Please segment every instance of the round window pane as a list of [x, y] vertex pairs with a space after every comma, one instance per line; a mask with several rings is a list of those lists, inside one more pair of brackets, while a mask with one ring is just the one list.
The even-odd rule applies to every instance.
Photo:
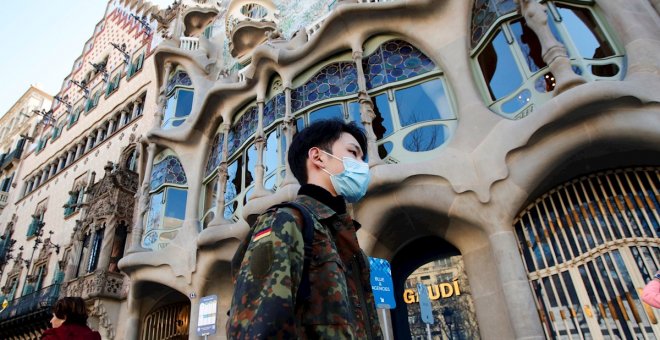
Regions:
[[448, 132], [446, 126], [442, 125], [433, 125], [431, 126], [426, 126], [415, 129], [406, 135], [403, 140], [403, 145], [406, 150], [413, 152], [421, 152], [433, 150], [443, 144], [447, 138]]

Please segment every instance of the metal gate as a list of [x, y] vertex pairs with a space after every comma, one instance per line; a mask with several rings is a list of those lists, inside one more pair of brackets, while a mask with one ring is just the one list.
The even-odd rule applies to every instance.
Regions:
[[543, 195], [525, 209], [515, 221], [516, 235], [547, 338], [646, 339], [660, 339], [659, 313], [640, 301], [640, 290], [660, 266], [660, 225], [659, 210], [660, 168], [620, 169], [597, 173], [568, 182]]
[[187, 339], [188, 339], [189, 320], [190, 312], [190, 304], [187, 302], [180, 302], [161, 307], [147, 315], [143, 323], [142, 340]]

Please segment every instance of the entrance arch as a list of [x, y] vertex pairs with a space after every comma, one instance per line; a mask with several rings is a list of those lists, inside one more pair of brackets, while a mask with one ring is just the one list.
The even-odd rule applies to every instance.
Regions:
[[433, 339], [480, 339], [479, 332], [473, 303], [462, 257], [458, 249], [440, 237], [434, 236], [428, 236], [413, 240], [400, 249], [392, 259], [392, 274], [397, 308], [391, 311], [392, 328], [396, 339], [408, 339], [427, 338], [427, 332], [426, 325], [421, 322], [416, 286], [418, 282], [423, 284], [428, 290], [433, 310], [434, 324], [428, 328]]
[[181, 340], [189, 338], [190, 318], [191, 305], [189, 300], [186, 296], [171, 288], [154, 282], [142, 282], [133, 287], [137, 290], [142, 301], [151, 301], [150, 305], [143, 305], [141, 309], [147, 311], [141, 319], [139, 336], [141, 340], [147, 340], [168, 339]]

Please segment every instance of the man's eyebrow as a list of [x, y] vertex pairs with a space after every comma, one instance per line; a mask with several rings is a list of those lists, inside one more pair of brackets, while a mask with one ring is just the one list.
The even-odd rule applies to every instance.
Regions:
[[348, 142], [348, 145], [357, 148], [358, 151], [363, 152], [363, 151], [359, 145], [355, 143], [351, 142]]

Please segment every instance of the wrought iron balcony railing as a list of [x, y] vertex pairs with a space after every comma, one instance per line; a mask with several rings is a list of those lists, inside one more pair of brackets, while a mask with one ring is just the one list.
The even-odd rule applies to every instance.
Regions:
[[45, 311], [47, 315], [59, 297], [60, 289], [60, 284], [55, 284], [15, 299], [11, 301], [5, 310], [0, 313], [0, 328], [2, 328], [2, 323], [3, 323], [9, 320], [15, 319]]

